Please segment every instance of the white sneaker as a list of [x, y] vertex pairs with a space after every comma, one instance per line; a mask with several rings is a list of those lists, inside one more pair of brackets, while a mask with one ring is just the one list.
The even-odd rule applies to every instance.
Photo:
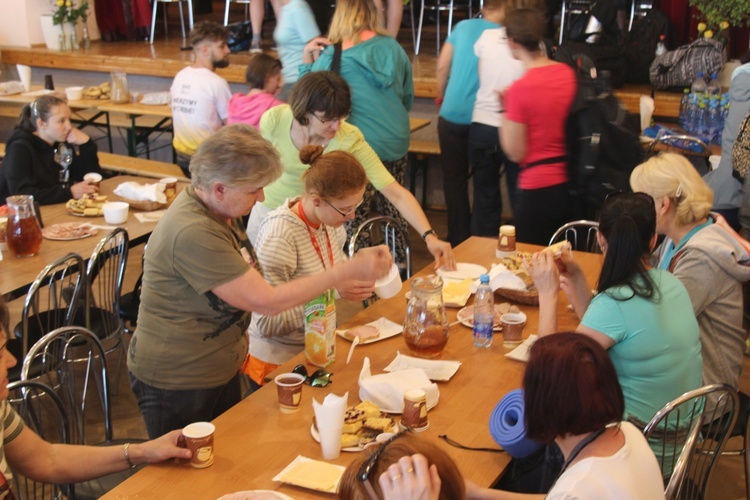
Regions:
[[261, 44], [261, 40], [252, 40], [249, 52], [254, 53], [258, 53], [262, 52]]

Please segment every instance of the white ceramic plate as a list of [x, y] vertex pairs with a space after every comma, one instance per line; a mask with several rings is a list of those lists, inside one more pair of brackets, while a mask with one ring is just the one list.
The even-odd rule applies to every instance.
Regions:
[[[474, 313], [474, 305], [464, 307], [457, 312], [457, 318], [460, 323], [465, 326], [473, 329], [474, 325], [473, 315]], [[500, 312], [499, 305], [494, 306], [495, 309], [493, 331], [501, 331], [502, 327], [500, 321], [500, 317], [502, 313]]]
[[233, 493], [222, 496], [217, 500], [294, 500], [293, 498], [285, 494], [269, 490], [248, 490]]
[[77, 240], [89, 237], [98, 233], [97, 229], [93, 228], [89, 226], [71, 222], [61, 223], [48, 226], [42, 229], [42, 233], [43, 237], [50, 240], [63, 241]]
[[437, 274], [443, 278], [461, 280], [468, 278], [473, 279], [478, 279], [481, 274], [487, 273], [487, 269], [481, 265], [470, 263], [456, 263], [457, 270], [453, 271], [446, 271], [443, 266], [437, 270]]

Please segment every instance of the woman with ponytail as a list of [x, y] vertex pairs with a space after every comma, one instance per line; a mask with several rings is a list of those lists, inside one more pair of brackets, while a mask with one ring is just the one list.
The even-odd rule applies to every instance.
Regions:
[[[310, 166], [303, 174], [305, 193], [300, 197], [288, 198], [281, 206], [269, 213], [260, 226], [256, 247], [259, 262], [269, 283], [275, 286], [300, 277], [316, 274], [346, 261], [343, 249], [346, 238], [345, 223], [354, 218], [357, 207], [361, 204], [368, 181], [364, 168], [352, 154], [339, 150], [324, 154], [322, 145], [309, 145], [301, 148], [299, 155], [301, 163]], [[304, 349], [304, 303], [275, 315], [254, 313], [249, 330], [250, 338], [249, 356], [244, 370], [256, 387], [263, 385], [266, 375]], [[350, 300], [364, 300], [373, 294], [372, 284], [363, 282], [344, 289], [336, 289], [339, 295]]]
[[598, 241], [604, 253], [604, 261], [594, 297], [581, 268], [574, 260], [571, 252], [563, 252], [557, 263], [551, 252], [542, 251], [536, 254], [526, 263], [539, 292], [540, 314], [539, 336], [547, 335], [557, 331], [557, 317], [559, 290], [563, 290], [581, 321], [576, 331], [592, 338], [608, 351], [617, 372], [625, 400], [625, 419], [642, 428], [663, 405], [680, 395], [701, 386], [702, 360], [698, 326], [687, 291], [678, 278], [663, 270], [650, 266], [650, 255], [656, 242], [656, 213], [654, 199], [644, 193], [618, 193], [610, 194], [603, 205], [599, 221]]
[[72, 198], [79, 199], [85, 194], [97, 192], [97, 187], [82, 180], [84, 175], [91, 172], [101, 173], [97, 155], [97, 147], [87, 134], [72, 126], [70, 121], [71, 111], [64, 99], [47, 94], [24, 106], [19, 123], [13, 130], [7, 142], [6, 153], [0, 173], [0, 204], [4, 204], [6, 197], [13, 195], [33, 195], [36, 201], [43, 205], [63, 203]]

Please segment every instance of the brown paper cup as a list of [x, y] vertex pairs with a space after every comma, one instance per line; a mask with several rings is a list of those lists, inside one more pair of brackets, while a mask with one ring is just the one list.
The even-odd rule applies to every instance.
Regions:
[[296, 373], [285, 373], [277, 376], [274, 380], [277, 387], [280, 411], [283, 413], [294, 413], [300, 410], [302, 387], [306, 377]]
[[214, 460], [214, 440], [215, 426], [208, 422], [198, 422], [187, 425], [182, 431], [187, 447], [192, 452], [192, 457], [190, 461], [190, 465], [195, 468], [206, 468], [213, 464]]
[[506, 313], [501, 316], [503, 343], [504, 347], [512, 348], [521, 343], [523, 339], [522, 335], [526, 322], [526, 315], [523, 313]]

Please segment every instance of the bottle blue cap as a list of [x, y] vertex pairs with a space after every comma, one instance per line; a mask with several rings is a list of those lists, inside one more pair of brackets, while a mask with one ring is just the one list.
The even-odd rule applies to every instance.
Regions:
[[485, 283], [489, 283], [489, 275], [487, 274], [481, 274], [480, 279], [480, 283], [484, 284]]

